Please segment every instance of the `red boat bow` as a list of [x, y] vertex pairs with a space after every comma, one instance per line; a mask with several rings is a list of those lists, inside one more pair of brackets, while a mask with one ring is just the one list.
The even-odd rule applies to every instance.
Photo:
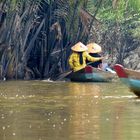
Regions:
[[114, 68], [117, 74], [120, 78], [128, 78], [128, 77], [124, 70], [123, 66], [119, 64], [115, 64]]

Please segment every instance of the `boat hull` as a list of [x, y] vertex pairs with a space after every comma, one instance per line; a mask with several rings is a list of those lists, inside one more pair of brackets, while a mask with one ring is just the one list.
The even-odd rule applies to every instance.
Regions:
[[127, 85], [132, 92], [138, 96], [140, 96], [140, 80], [128, 78], [120, 78], [123, 83]]
[[87, 67], [86, 68], [82, 70], [77, 72], [73, 72], [69, 77], [71, 81], [82, 82], [110, 82], [115, 76], [116, 75], [109, 72], [107, 72], [100, 70], [99, 70], [95, 68], [89, 66]]
[[139, 76], [140, 78], [140, 72], [132, 70], [126, 69], [121, 65], [117, 64], [114, 66], [114, 68], [115, 70], [120, 79], [124, 84], [128, 86], [131, 91], [136, 95], [140, 97], [140, 81]]

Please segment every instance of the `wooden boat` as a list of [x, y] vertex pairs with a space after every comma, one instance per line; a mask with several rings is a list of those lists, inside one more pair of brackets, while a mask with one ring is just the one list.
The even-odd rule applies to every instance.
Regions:
[[115, 70], [117, 74], [123, 83], [127, 85], [133, 93], [137, 95], [138, 96], [140, 96], [140, 72], [138, 71], [133, 70], [125, 68], [121, 65], [120, 64], [116, 64], [114, 67]]
[[73, 72], [69, 75], [68, 75], [67, 79], [68, 77], [71, 81], [82, 82], [108, 82], [112, 80], [115, 76], [117, 74], [114, 74], [110, 72], [105, 71], [95, 68], [94, 68], [90, 66], [86, 66], [85, 68], [80, 70], [76, 72]]

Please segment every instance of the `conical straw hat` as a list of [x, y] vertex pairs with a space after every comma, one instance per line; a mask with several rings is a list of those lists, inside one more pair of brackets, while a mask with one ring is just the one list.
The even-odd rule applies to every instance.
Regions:
[[97, 45], [99, 44], [94, 43], [90, 43], [86, 46], [88, 47], [88, 52], [91, 53], [98, 53], [102, 52], [102, 50], [101, 46]]
[[87, 45], [86, 47], [83, 43], [79, 42], [78, 43], [74, 45], [71, 49], [76, 52], [80, 52], [87, 51], [88, 50]]

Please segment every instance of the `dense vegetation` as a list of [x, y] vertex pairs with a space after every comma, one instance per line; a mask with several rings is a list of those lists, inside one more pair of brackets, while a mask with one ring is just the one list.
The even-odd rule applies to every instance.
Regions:
[[[139, 32], [140, 28], [139, 26], [140, 22], [140, 13], [139, 15], [140, 9], [140, 1], [138, 0], [135, 1], [131, 0], [125, 0], [127, 1], [121, 0], [117, 0], [109, 1], [109, 0], [105, 2], [101, 6], [98, 17], [102, 23], [101, 28], [102, 29], [98, 35], [98, 39], [99, 37], [100, 39], [101, 44], [105, 47], [105, 50], [111, 54], [112, 60], [115, 63], [120, 63], [124, 65], [126, 65], [126, 67], [134, 68], [139, 68], [140, 70], [140, 65], [137, 67], [139, 62], [135, 59], [139, 57], [135, 52], [136, 50], [138, 53], [139, 44], [140, 44], [139, 40], [140, 36]], [[132, 53], [132, 58], [129, 57]], [[133, 55], [133, 51], [135, 55], [134, 57]]]
[[100, 44], [104, 49], [105, 54], [112, 57], [110, 57], [111, 64], [118, 62], [123, 64], [125, 59], [129, 56], [132, 51], [137, 49], [139, 44], [139, 5], [139, 0], [135, 0], [135, 2], [132, 0], [128, 0], [124, 2], [124, 0], [108, 0], [105, 2], [101, 0], [40, 0], [0, 0], [0, 51], [1, 73], [0, 77], [3, 79], [5, 77], [11, 79], [23, 79], [52, 78], [68, 69], [68, 65], [67, 60], [71, 52], [70, 49], [72, 45], [79, 41], [80, 41], [86, 44], [91, 41], [94, 41]]

